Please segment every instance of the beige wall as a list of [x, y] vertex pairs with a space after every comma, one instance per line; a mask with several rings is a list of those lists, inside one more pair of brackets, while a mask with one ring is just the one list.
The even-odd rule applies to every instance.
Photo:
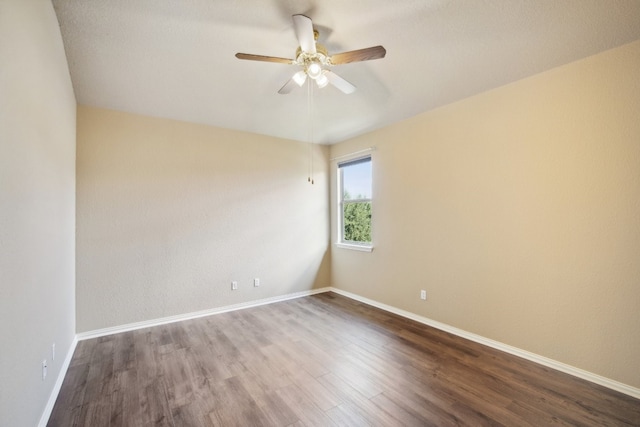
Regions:
[[[0, 5], [0, 350], [0, 426], [36, 426], [43, 413], [75, 334], [74, 267], [75, 178], [75, 100], [56, 16], [49, 1], [1, 0]], [[41, 380], [41, 362], [48, 359], [48, 375], [45, 381]], [[51, 345], [56, 342], [56, 359], [51, 361]]]
[[[77, 313], [78, 333], [283, 295], [329, 285], [329, 220], [327, 166], [328, 147], [315, 147], [315, 185], [308, 184], [309, 150], [308, 144], [205, 126], [78, 106], [77, 200]], [[253, 277], [261, 278], [261, 287], [253, 288]], [[231, 291], [231, 280], [239, 281], [239, 290]]]
[[[331, 147], [331, 158], [374, 145], [373, 253], [366, 253], [332, 248], [332, 282], [338, 288], [631, 385], [640, 388], [640, 178], [640, 42], [636, 42], [424, 114], [386, 128]], [[428, 301], [419, 301], [419, 289], [427, 289]]]

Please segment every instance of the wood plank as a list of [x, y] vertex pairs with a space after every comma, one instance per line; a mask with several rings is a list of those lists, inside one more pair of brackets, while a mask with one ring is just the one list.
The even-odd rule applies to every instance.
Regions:
[[216, 403], [213, 411], [209, 415], [214, 425], [225, 426], [262, 426], [269, 425], [268, 417], [263, 413], [261, 409], [245, 388], [241, 378], [234, 377], [218, 383], [213, 389], [213, 397]]
[[164, 384], [160, 377], [149, 383], [144, 387], [139, 390], [140, 412], [140, 424], [152, 426], [173, 426], [174, 424]]
[[330, 373], [318, 378], [319, 382], [332, 391], [344, 402], [352, 403], [357, 411], [372, 425], [377, 426], [395, 426], [399, 425], [399, 419], [393, 415], [386, 412], [373, 402], [374, 396], [371, 400], [332, 373]]
[[287, 405], [306, 426], [328, 427], [337, 425], [325, 412], [319, 408], [312, 402], [303, 395], [298, 387], [294, 385], [290, 385], [277, 390], [278, 394]]
[[134, 368], [126, 370], [117, 371], [114, 376], [114, 388], [111, 394], [110, 409], [110, 426], [120, 426], [135, 425], [137, 420], [141, 419], [140, 408], [139, 392], [137, 384], [137, 373]]
[[377, 406], [392, 416], [396, 420], [396, 425], [410, 426], [421, 427], [425, 426], [425, 421], [420, 417], [414, 415], [397, 404], [383, 393], [381, 393], [370, 400]]
[[262, 411], [270, 423], [278, 426], [289, 425], [298, 421], [298, 418], [291, 409], [274, 390], [267, 389], [263, 386], [262, 381], [249, 371], [247, 371], [239, 376], [245, 388]]
[[345, 403], [334, 407], [327, 411], [327, 414], [335, 424], [339, 426], [350, 427], [373, 426], [358, 410], [356, 405], [351, 403]]

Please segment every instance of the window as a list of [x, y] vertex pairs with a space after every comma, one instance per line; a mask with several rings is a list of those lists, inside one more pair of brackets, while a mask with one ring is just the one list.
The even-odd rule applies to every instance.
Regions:
[[372, 247], [371, 229], [372, 197], [372, 167], [371, 156], [367, 156], [337, 164], [338, 166], [339, 211], [338, 213], [339, 227], [338, 245], [342, 247], [371, 251]]

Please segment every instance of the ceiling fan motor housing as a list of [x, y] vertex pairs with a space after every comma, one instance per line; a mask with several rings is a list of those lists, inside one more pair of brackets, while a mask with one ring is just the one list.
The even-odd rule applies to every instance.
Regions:
[[[311, 78], [315, 80], [322, 74], [323, 67], [331, 65], [329, 59], [328, 50], [322, 45], [316, 42], [316, 53], [310, 53], [302, 51], [301, 47], [298, 47], [296, 51], [296, 58], [295, 63], [302, 66], [306, 74]], [[317, 35], [317, 30], [313, 32]]]

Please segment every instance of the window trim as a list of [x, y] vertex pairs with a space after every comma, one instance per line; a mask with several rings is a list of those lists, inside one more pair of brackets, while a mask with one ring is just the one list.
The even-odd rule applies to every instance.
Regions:
[[[371, 242], [359, 242], [344, 240], [344, 203], [343, 205], [344, 186], [342, 168], [347, 165], [353, 165], [362, 162], [371, 162], [373, 169], [373, 157], [371, 153], [350, 157], [343, 160], [337, 163], [337, 213], [337, 240], [335, 245], [340, 248], [365, 252], [372, 252], [373, 248], [373, 226], [372, 231]], [[373, 193], [370, 199], [358, 199], [350, 200], [349, 202], [370, 202], [373, 210]], [[373, 181], [373, 171], [372, 172], [371, 181]], [[373, 188], [373, 182], [371, 183]]]
[[352, 243], [336, 242], [336, 247], [352, 250], [366, 252], [371, 252], [373, 251], [373, 247], [372, 243], [362, 244]]

